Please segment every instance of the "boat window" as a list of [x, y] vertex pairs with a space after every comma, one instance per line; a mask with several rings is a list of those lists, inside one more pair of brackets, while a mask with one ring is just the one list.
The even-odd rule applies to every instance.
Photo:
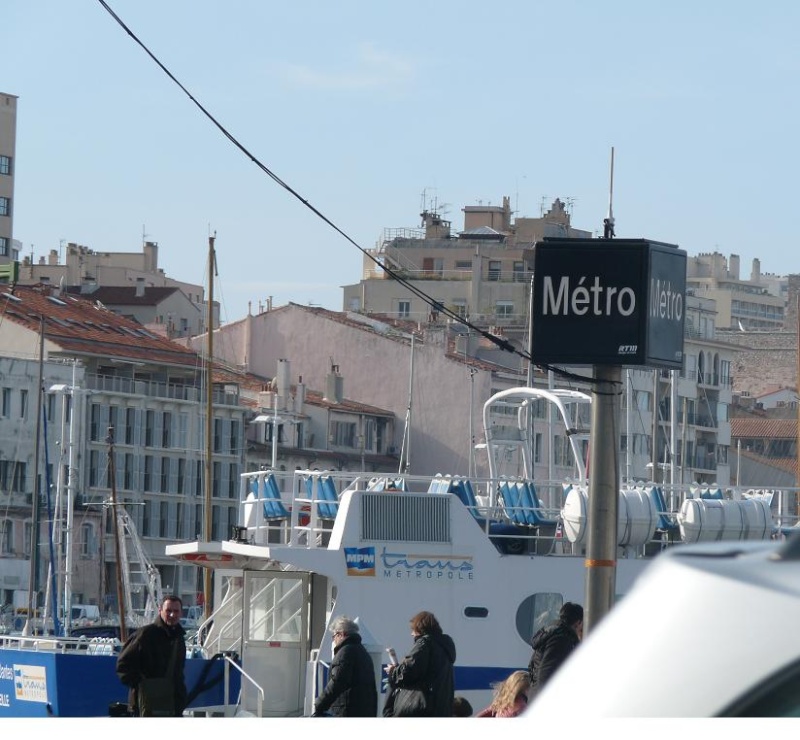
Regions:
[[486, 607], [473, 607], [469, 606], [464, 608], [464, 615], [469, 618], [484, 618], [488, 617], [489, 611]]
[[540, 628], [556, 623], [560, 609], [564, 602], [563, 595], [559, 593], [542, 592], [529, 596], [520, 603], [516, 615], [516, 628], [519, 635], [525, 642], [530, 643], [533, 636]]

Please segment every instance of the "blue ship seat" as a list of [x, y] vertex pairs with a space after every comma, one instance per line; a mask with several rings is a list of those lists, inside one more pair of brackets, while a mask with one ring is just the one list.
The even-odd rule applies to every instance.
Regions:
[[700, 496], [701, 499], [712, 500], [724, 500], [724, 495], [720, 487], [715, 489], [708, 489], [701, 491]]
[[519, 536], [524, 533], [515, 525], [496, 519], [483, 517], [479, 511], [479, 505], [470, 480], [466, 479], [444, 477], [438, 475], [430, 482], [428, 493], [452, 493], [461, 501], [484, 532], [488, 533], [490, 541], [503, 554], [519, 554], [525, 551], [525, 541]]
[[339, 503], [334, 480], [328, 475], [308, 476], [304, 482], [307, 495], [310, 500], [314, 502], [311, 506], [316, 506], [317, 514], [320, 519], [327, 520], [332, 520], [336, 518]]
[[650, 489], [650, 494], [657, 516], [656, 530], [663, 533], [675, 532], [680, 528], [675, 517], [668, 512], [667, 506], [661, 488], [653, 485]]
[[256, 478], [251, 481], [250, 490], [257, 498], [263, 502], [264, 517], [268, 520], [288, 520], [291, 516], [282, 502], [279, 490], [273, 474], [271, 473], [263, 477]]

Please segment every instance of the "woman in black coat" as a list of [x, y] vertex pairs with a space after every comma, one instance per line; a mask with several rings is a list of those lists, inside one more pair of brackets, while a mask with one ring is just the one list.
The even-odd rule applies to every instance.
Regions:
[[314, 716], [319, 716], [329, 712], [334, 716], [347, 717], [377, 717], [377, 695], [375, 671], [372, 659], [363, 645], [357, 624], [347, 617], [342, 616], [335, 619], [330, 628], [333, 635], [334, 655], [331, 665], [329, 679], [322, 693], [315, 702]]
[[[408, 655], [396, 666], [386, 666], [389, 672], [388, 683], [392, 690], [384, 712], [384, 716], [419, 716], [448, 717], [452, 716], [454, 693], [454, 677], [453, 666], [457, 655], [453, 639], [443, 632], [436, 618], [432, 613], [424, 611], [412, 617], [410, 624], [414, 644]], [[424, 697], [423, 703], [418, 702], [419, 697]], [[413, 694], [413, 707], [409, 704]]]

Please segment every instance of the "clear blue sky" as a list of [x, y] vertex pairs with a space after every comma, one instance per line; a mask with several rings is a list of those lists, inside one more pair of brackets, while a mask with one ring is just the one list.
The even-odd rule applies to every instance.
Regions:
[[[507, 194], [520, 216], [538, 216], [543, 200], [573, 199], [573, 226], [599, 231], [607, 208], [610, 150], [615, 147], [614, 211], [618, 237], [643, 237], [678, 244], [691, 255], [713, 251], [740, 255], [745, 279], [756, 256], [764, 273], [800, 273], [795, 221], [797, 195], [800, 2], [590, 0], [485, 2], [457, 0], [387, 2], [312, 0], [294, 2], [182, 0], [107, 0], [112, 9], [209, 111], [260, 160], [365, 248], [374, 247], [385, 228], [417, 227], [423, 192], [443, 206], [456, 229], [463, 226], [462, 206], [500, 201]], [[207, 235], [216, 230], [219, 272], [214, 295], [222, 301], [223, 321], [235, 321], [267, 298], [341, 309], [341, 286], [361, 279], [362, 255], [258, 169], [219, 132], [128, 36], [96, 0], [2, 0], [3, 45], [0, 90], [19, 96], [14, 235], [37, 260], [65, 240], [101, 251], [140, 251], [143, 232], [160, 246], [160, 264], [170, 277], [206, 284]]]

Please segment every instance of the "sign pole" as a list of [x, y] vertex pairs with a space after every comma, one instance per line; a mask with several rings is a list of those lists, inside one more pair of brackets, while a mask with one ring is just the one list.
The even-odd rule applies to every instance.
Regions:
[[584, 630], [585, 635], [608, 613], [613, 605], [615, 596], [617, 539], [619, 496], [619, 460], [618, 451], [619, 429], [619, 401], [622, 373], [621, 366], [596, 365], [594, 369], [594, 380], [592, 392], [592, 410], [589, 466], [588, 525], [588, 538], [585, 563], [586, 575]]

